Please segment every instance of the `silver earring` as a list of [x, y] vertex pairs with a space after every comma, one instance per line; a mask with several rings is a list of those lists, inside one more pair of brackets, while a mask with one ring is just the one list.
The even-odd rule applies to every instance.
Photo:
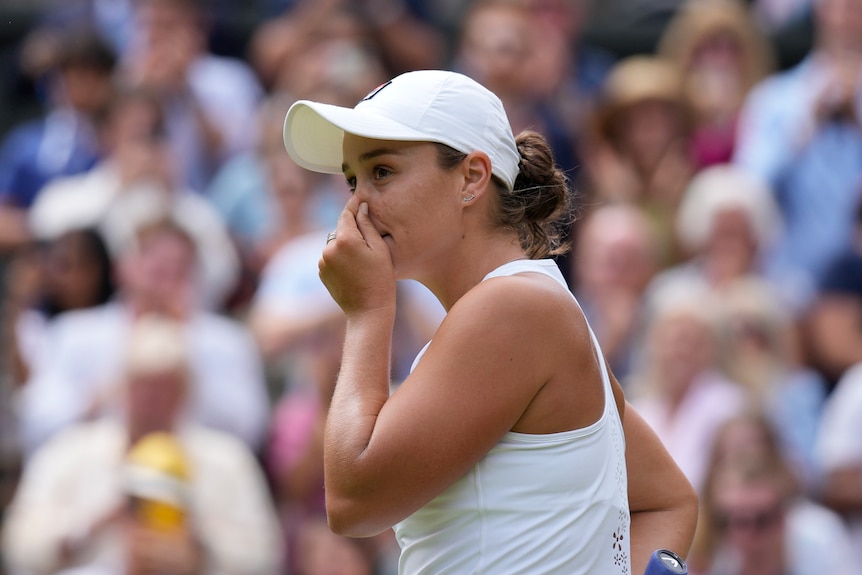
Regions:
[[463, 202], [467, 202], [472, 201], [475, 197], [475, 195], [473, 194], [469, 194], [463, 198]]

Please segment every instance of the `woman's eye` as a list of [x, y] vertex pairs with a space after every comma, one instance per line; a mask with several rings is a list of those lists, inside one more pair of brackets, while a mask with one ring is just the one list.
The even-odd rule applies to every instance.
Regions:
[[381, 179], [386, 177], [391, 174], [390, 170], [384, 167], [375, 167], [374, 170], [374, 177], [377, 179]]
[[356, 186], [356, 179], [354, 178], [347, 178], [347, 183], [349, 190], [351, 194], [355, 192]]

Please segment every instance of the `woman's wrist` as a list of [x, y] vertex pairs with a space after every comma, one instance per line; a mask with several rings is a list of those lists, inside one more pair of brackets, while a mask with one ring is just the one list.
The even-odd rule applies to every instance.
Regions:
[[394, 304], [391, 305], [382, 305], [378, 307], [369, 308], [358, 311], [351, 312], [346, 314], [347, 329], [364, 329], [385, 328], [390, 330], [394, 325], [396, 312], [396, 308]]

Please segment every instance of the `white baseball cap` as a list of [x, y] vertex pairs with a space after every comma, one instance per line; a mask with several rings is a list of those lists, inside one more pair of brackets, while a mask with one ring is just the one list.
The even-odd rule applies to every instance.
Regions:
[[485, 87], [465, 75], [449, 71], [425, 70], [404, 73], [376, 88], [353, 108], [348, 108], [305, 100], [296, 101], [286, 114], [283, 136], [287, 152], [297, 164], [309, 170], [326, 173], [342, 173], [342, 145], [344, 132], [376, 140], [423, 141], [441, 143], [466, 154], [476, 151], [484, 151], [491, 159], [492, 171], [512, 190], [519, 168], [520, 158], [509, 121], [500, 99]]

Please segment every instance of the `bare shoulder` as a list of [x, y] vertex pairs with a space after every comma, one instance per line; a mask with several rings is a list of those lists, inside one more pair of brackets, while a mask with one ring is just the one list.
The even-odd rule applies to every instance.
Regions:
[[428, 352], [439, 359], [462, 356], [457, 350], [470, 349], [469, 365], [481, 368], [486, 380], [493, 381], [497, 390], [504, 381], [520, 391], [521, 411], [510, 429], [530, 433], [547, 433], [583, 427], [598, 418], [603, 402], [601, 379], [586, 320], [571, 293], [553, 279], [541, 274], [527, 273], [487, 280], [469, 292], [453, 307], [436, 335]]
[[549, 277], [538, 273], [522, 273], [516, 275], [493, 278], [482, 282], [465, 295], [453, 308], [449, 314], [453, 319], [470, 324], [486, 322], [501, 327], [508, 326], [521, 333], [534, 327], [546, 333], [556, 326], [586, 331], [586, 322], [578, 305], [568, 290]]

